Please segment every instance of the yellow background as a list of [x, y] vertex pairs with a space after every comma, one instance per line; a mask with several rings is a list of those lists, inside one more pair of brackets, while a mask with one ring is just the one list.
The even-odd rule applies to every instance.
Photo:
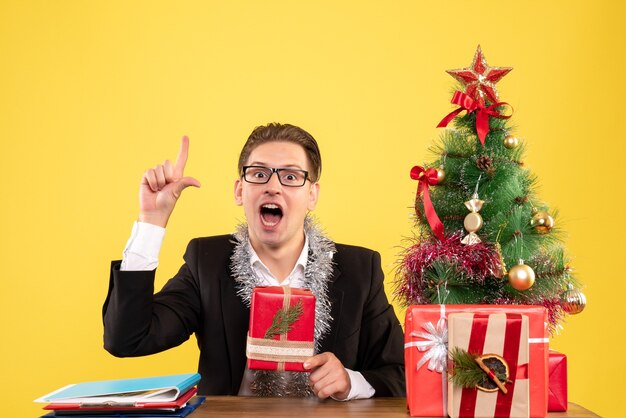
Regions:
[[452, 107], [449, 102], [454, 81], [443, 70], [468, 66], [480, 42], [489, 64], [516, 68], [498, 84], [501, 98], [513, 105], [516, 133], [528, 143], [526, 165], [540, 178], [540, 196], [561, 212], [556, 222], [567, 232], [567, 248], [590, 303], [583, 314], [569, 319], [564, 332], [552, 340], [551, 346], [569, 355], [569, 398], [605, 416], [619, 416], [625, 380], [623, 306], [626, 295], [623, 273], [624, 149], [624, 6], [608, 1], [492, 1], [386, 2], [204, 1], [192, 3], [106, 1], [1, 1], [0, 5], [0, 235], [1, 295], [0, 393], [3, 416], [37, 416], [40, 410], [31, 400], [61, 386], [81, 381], [195, 371], [197, 359], [195, 340], [153, 357], [116, 359], [102, 349], [101, 305], [107, 290], [109, 260], [119, 258], [137, 213], [137, 187], [144, 169], [176, 155], [181, 134], [192, 139], [187, 173], [203, 181], [201, 190], [186, 190], [169, 225], [158, 274], [157, 288], [178, 269], [186, 243], [196, 236], [231, 232], [244, 213], [232, 201], [237, 153], [253, 126], [271, 121], [292, 122], [310, 131], [319, 141], [324, 159], [321, 199], [317, 214], [332, 239], [378, 249], [382, 254], [389, 292], [393, 269], [403, 238], [412, 235], [411, 208], [416, 186], [407, 173], [413, 165], [433, 160], [427, 150], [442, 132], [434, 126]]

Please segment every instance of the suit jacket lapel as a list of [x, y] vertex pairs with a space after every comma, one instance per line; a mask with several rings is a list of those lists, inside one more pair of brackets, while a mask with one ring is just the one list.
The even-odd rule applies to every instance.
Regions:
[[343, 304], [344, 292], [339, 288], [335, 284], [341, 273], [336, 264], [333, 264], [333, 272], [328, 285], [328, 293], [331, 306], [331, 310], [330, 314], [334, 324], [327, 335], [322, 340], [320, 347], [320, 352], [324, 352], [328, 351], [333, 352], [335, 346], [338, 330], [339, 319], [341, 316]]
[[229, 361], [231, 377], [231, 384], [232, 394], [237, 394], [239, 389], [245, 368], [245, 356], [246, 338], [249, 320], [249, 308], [244, 305], [241, 299], [237, 294], [237, 290], [235, 286], [235, 282], [230, 275], [228, 271], [220, 276], [222, 315], [226, 339], [225, 343], [229, 354]]

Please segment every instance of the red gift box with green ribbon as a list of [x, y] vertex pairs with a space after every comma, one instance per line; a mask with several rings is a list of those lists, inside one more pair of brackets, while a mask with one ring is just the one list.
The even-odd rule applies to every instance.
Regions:
[[506, 313], [516, 313], [529, 316], [529, 354], [528, 371], [530, 417], [545, 417], [547, 413], [548, 391], [548, 343], [547, 316], [545, 308], [541, 306], [511, 305], [412, 305], [406, 310], [405, 325], [405, 361], [407, 396], [407, 405], [411, 416], [434, 417], [447, 416], [448, 388], [447, 382], [448, 332], [448, 316], [452, 313], [470, 312], [487, 314]]
[[303, 361], [314, 354], [315, 297], [310, 290], [292, 288], [285, 286], [274, 286], [270, 287], [258, 287], [253, 290], [251, 303], [249, 327], [246, 350], [249, 368], [260, 370], [293, 371], [304, 371]]

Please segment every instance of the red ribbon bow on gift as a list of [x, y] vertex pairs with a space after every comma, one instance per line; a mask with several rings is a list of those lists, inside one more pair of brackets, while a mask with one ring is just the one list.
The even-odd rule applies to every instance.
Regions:
[[[428, 222], [436, 237], [443, 242], [444, 238], [444, 226], [437, 215], [431, 200], [428, 187], [432, 185], [436, 185], [438, 181], [437, 169], [433, 168], [425, 169], [419, 166], [414, 166], [411, 170], [411, 178], [419, 181], [419, 182], [416, 194], [416, 201], [419, 197], [421, 193], [424, 195], [423, 200], [425, 215]], [[416, 213], [419, 217], [419, 213], [416, 206]]]
[[476, 100], [466, 94], [456, 90], [450, 103], [458, 105], [459, 107], [441, 120], [437, 127], [446, 127], [461, 111], [465, 110], [469, 113], [477, 111], [476, 118], [476, 130], [481, 143], [484, 146], [486, 136], [489, 132], [489, 116], [490, 116], [500, 119], [507, 119], [511, 117], [511, 115], [501, 115], [495, 108], [502, 105], [509, 105], [505, 102], [497, 102], [486, 108], [482, 100]]

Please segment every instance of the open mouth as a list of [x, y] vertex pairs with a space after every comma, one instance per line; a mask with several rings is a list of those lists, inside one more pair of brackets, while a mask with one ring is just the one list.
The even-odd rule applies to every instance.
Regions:
[[283, 217], [283, 213], [282, 209], [278, 206], [274, 204], [265, 204], [261, 206], [260, 212], [262, 223], [266, 226], [271, 227], [277, 225]]

